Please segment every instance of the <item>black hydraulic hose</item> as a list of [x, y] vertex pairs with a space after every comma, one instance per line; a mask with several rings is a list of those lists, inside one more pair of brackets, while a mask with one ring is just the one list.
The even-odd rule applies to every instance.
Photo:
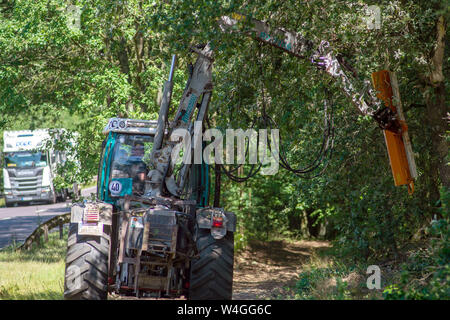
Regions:
[[[324, 106], [325, 116], [325, 125], [324, 134], [321, 147], [315, 160], [311, 164], [306, 167], [300, 169], [296, 169], [292, 168], [281, 151], [281, 149], [276, 146], [280, 160], [280, 165], [285, 169], [299, 176], [303, 177], [308, 178], [305, 174], [309, 173], [317, 169], [323, 162], [330, 148], [332, 150], [334, 143], [334, 132], [333, 109], [333, 104], [331, 104], [331, 112], [328, 120], [327, 107], [325, 102]], [[271, 129], [272, 131], [272, 123], [276, 125], [275, 121], [268, 116], [267, 117]], [[325, 171], [323, 169], [319, 175]], [[331, 151], [330, 156], [331, 158], [332, 153]], [[330, 145], [330, 140], [331, 142], [331, 148]], [[316, 177], [317, 175], [313, 176]]]

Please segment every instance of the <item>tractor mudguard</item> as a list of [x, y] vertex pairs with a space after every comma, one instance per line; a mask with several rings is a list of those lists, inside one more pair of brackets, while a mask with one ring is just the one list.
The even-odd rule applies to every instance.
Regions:
[[71, 208], [71, 223], [75, 223], [78, 224], [78, 235], [102, 235], [104, 225], [112, 225], [112, 213], [113, 209], [112, 205], [102, 202], [83, 202], [74, 204]]
[[[103, 202], [87, 202], [98, 206], [99, 210], [99, 215], [100, 221], [105, 225], [112, 225], [112, 217], [113, 205]], [[71, 223], [77, 223], [83, 221], [83, 217], [84, 211], [86, 207], [86, 203], [77, 203], [71, 206]]]

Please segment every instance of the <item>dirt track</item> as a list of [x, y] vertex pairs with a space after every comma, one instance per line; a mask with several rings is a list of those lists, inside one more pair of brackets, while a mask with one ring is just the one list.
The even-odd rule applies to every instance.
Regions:
[[313, 252], [321, 248], [325, 248], [329, 246], [329, 242], [319, 241], [295, 241], [291, 242], [281, 241], [273, 241], [269, 242], [252, 242], [247, 249], [236, 255], [235, 260], [233, 290], [233, 300], [239, 300], [262, 299], [287, 299], [287, 288], [294, 287], [299, 275], [302, 270], [302, 266], [306, 263]]

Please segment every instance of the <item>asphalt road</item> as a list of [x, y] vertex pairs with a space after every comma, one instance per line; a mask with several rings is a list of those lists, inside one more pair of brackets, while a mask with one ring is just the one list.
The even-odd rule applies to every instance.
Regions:
[[[70, 199], [69, 201], [49, 205], [45, 204], [20, 205], [16, 207], [6, 208], [0, 208], [0, 249], [9, 245], [13, 242], [23, 242], [35, 229], [39, 224], [44, 222], [55, 216], [69, 212], [70, 212]], [[81, 192], [83, 196], [88, 196], [92, 193], [96, 193], [96, 187], [85, 189]]]

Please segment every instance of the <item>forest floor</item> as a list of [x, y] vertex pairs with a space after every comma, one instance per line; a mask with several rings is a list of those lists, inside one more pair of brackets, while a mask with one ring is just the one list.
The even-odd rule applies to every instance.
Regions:
[[247, 247], [238, 253], [235, 257], [233, 293], [233, 299], [243, 300], [252, 299], [287, 299], [291, 297], [300, 275], [310, 263], [316, 257], [319, 251], [330, 247], [329, 242], [323, 241], [315, 241], [275, 240], [266, 242], [258, 241], [253, 241], [249, 243]]
[[[279, 299], [283, 300], [300, 299], [308, 299], [325, 300], [334, 299], [340, 300], [349, 299], [383, 299], [382, 290], [368, 290], [367, 285], [367, 265], [351, 265], [344, 263], [331, 253], [331, 243], [326, 241], [298, 240], [283, 239], [285, 240], [259, 241], [252, 241], [242, 250], [235, 255], [233, 294], [233, 300], [270, 300]], [[382, 280], [389, 280], [398, 273], [399, 266], [397, 262], [389, 262], [382, 266], [383, 271]]]

